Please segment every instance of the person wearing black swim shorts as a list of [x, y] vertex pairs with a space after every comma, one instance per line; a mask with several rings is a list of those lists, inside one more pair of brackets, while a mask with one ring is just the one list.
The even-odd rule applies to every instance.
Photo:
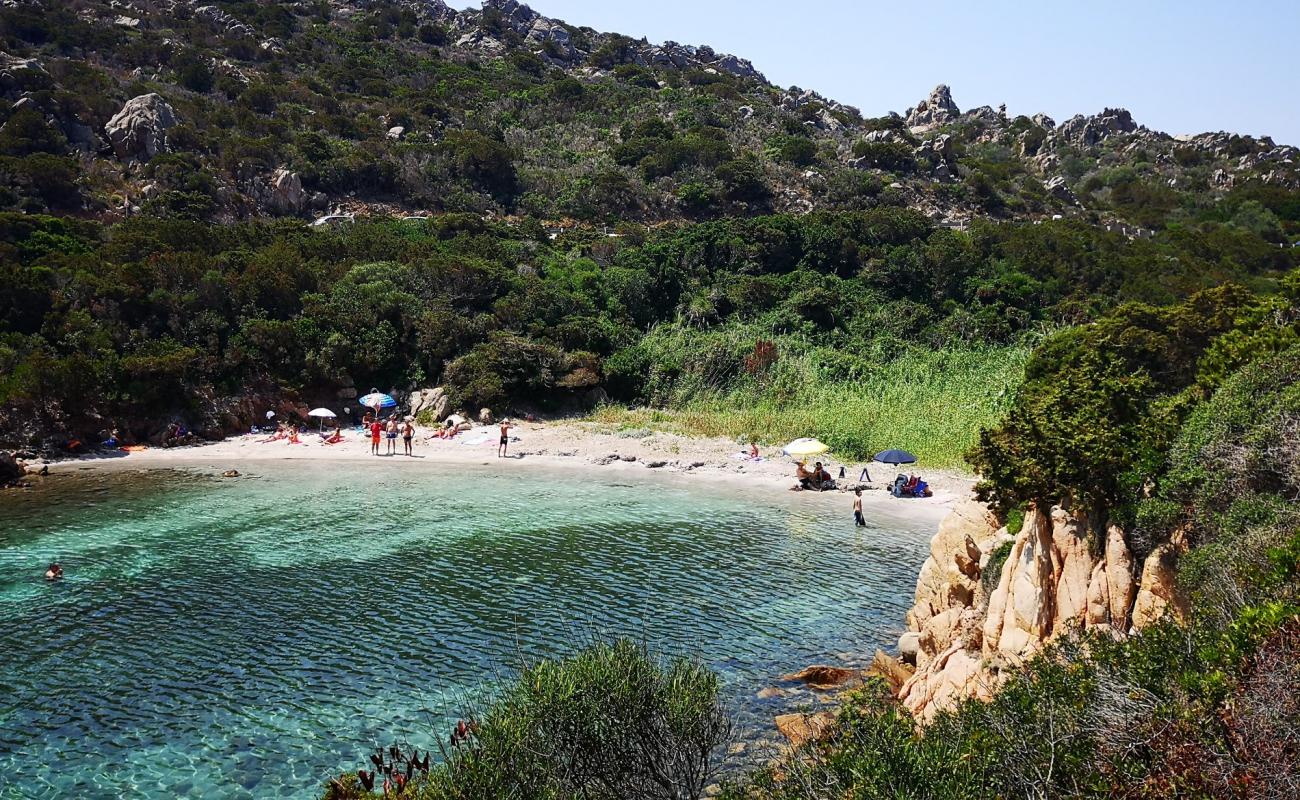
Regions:
[[500, 437], [498, 449], [498, 457], [506, 457], [509, 443], [509, 431], [512, 426], [508, 417], [500, 421]]

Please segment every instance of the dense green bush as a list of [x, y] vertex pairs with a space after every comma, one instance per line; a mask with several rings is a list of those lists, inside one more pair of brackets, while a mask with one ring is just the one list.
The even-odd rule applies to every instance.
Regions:
[[[699, 797], [714, 776], [731, 728], [718, 700], [718, 677], [696, 662], [685, 658], [662, 660], [634, 641], [622, 639], [609, 643], [596, 643], [567, 658], [541, 661], [528, 667], [485, 709], [470, 714], [470, 735], [445, 749], [445, 761], [407, 788], [403, 796], [417, 800], [479, 800], [483, 798], [601, 798], [605, 800], [676, 800]], [[351, 782], [327, 789], [327, 800], [347, 800], [366, 796]]]

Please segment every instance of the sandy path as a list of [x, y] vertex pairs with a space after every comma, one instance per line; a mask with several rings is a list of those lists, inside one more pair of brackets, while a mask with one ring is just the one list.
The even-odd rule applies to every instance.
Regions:
[[[50, 464], [51, 472], [87, 468], [148, 468], [199, 464], [237, 471], [256, 462], [294, 460], [331, 464], [368, 461], [390, 464], [394, 470], [496, 464], [503, 470], [568, 469], [631, 472], [648, 470], [740, 487], [784, 492], [795, 484], [793, 461], [774, 450], [762, 449], [765, 461], [757, 463], [736, 458], [742, 447], [731, 440], [692, 438], [664, 432], [618, 432], [596, 423], [570, 422], [523, 422], [515, 426], [507, 460], [496, 458], [497, 427], [478, 427], [450, 441], [428, 439], [429, 429], [417, 430], [414, 459], [403, 455], [402, 441], [396, 441], [396, 456], [371, 456], [369, 438], [350, 430], [341, 444], [325, 446], [316, 434], [304, 435], [300, 445], [264, 441], [265, 435], [243, 435], [219, 442], [181, 448], [151, 448], [143, 451], [82, 458]], [[875, 463], [870, 466], [871, 488], [863, 493], [864, 505], [889, 504], [896, 510], [939, 519], [955, 500], [967, 496], [973, 481], [964, 475], [912, 467], [932, 485], [936, 496], [922, 500], [895, 499], [882, 489], [898, 470]], [[847, 491], [830, 491], [815, 495], [829, 503], [849, 504]], [[844, 464], [849, 485], [854, 485], [863, 464]], [[829, 456], [830, 472], [837, 476], [842, 463]], [[381, 453], [387, 453], [387, 443], [381, 440]]]

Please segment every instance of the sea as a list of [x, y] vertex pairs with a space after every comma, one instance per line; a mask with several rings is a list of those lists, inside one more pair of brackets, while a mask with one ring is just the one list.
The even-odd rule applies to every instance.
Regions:
[[[376, 745], [430, 748], [525, 664], [570, 653], [590, 641], [631, 635], [663, 655], [697, 658], [722, 676], [724, 700], [742, 736], [765, 737], [786, 700], [756, 696], [781, 675], [814, 663], [861, 664], [896, 642], [936, 523], [901, 501], [867, 505], [868, 528], [854, 528], [850, 496], [823, 497], [650, 473], [436, 466], [396, 470], [382, 463], [257, 462], [238, 478], [222, 478], [223, 465], [196, 464], [166, 469], [63, 469], [25, 489], [0, 492], [0, 798], [314, 798], [331, 776], [363, 767]], [[61, 582], [42, 579], [51, 560], [66, 570]]]

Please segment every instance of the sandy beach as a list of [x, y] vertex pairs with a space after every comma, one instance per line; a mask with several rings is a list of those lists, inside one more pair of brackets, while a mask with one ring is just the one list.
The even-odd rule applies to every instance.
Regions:
[[[743, 459], [742, 446], [733, 440], [694, 438], [663, 432], [615, 430], [598, 422], [519, 422], [513, 429], [508, 458], [497, 458], [498, 427], [479, 426], [451, 440], [430, 439], [431, 429], [417, 428], [413, 458], [403, 455], [402, 441], [397, 440], [396, 455], [387, 456], [387, 441], [381, 441], [381, 456], [371, 455], [369, 438], [359, 431], [347, 430], [344, 442], [326, 446], [316, 433], [302, 435], [300, 444], [267, 440], [268, 434], [249, 434], [192, 446], [103, 454], [50, 463], [51, 473], [84, 469], [143, 469], [182, 466], [208, 466], [224, 470], [246, 470], [259, 462], [292, 460], [333, 464], [352, 462], [381, 462], [395, 469], [497, 465], [501, 470], [538, 469], [592, 470], [627, 473], [647, 472], [726, 484], [745, 489], [786, 492], [795, 485], [793, 460], [773, 448], [760, 448], [762, 461]], [[957, 473], [928, 469], [922, 464], [901, 467], [838, 461], [833, 453], [823, 457], [834, 477], [844, 465], [846, 479], [838, 481], [840, 489], [817, 493], [798, 493], [825, 498], [825, 502], [845, 502], [852, 487], [862, 485], [864, 505], [884, 503], [914, 510], [919, 515], [940, 517], [955, 501], [968, 495], [974, 479]], [[920, 473], [931, 485], [935, 496], [918, 500], [893, 498], [885, 488], [898, 471]], [[872, 480], [861, 485], [856, 480], [865, 465]]]

